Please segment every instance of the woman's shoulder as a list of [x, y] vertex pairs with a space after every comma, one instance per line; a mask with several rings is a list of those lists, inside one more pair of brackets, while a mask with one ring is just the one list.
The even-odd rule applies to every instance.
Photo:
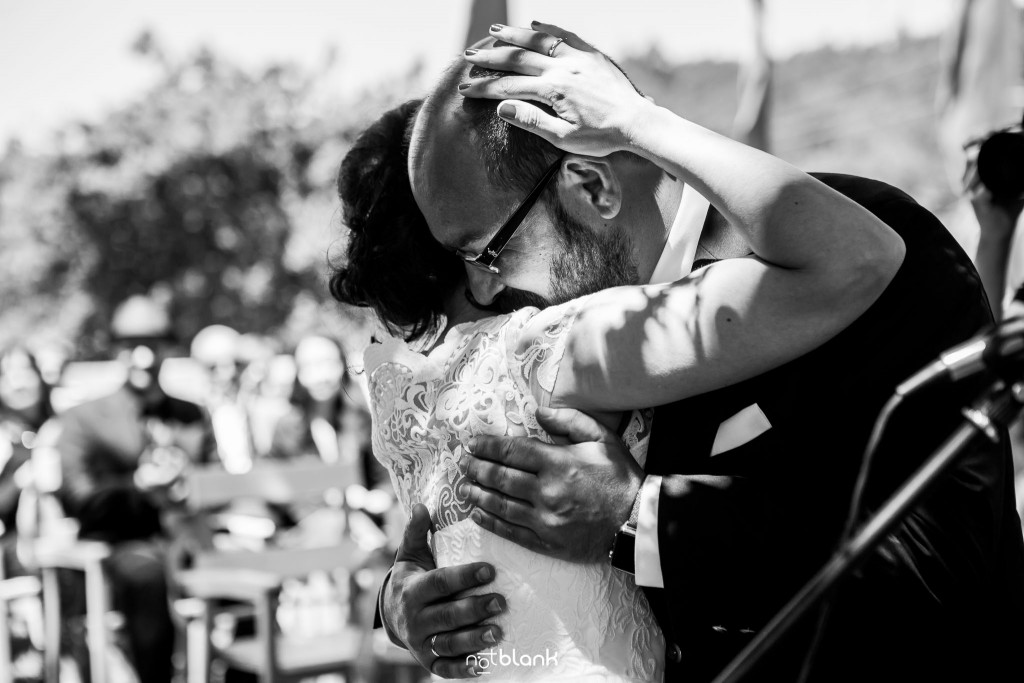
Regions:
[[471, 347], [485, 345], [513, 329], [520, 329], [538, 312], [537, 308], [519, 310], [509, 314], [503, 314], [443, 327], [426, 338], [409, 342], [397, 337], [387, 337], [371, 343], [364, 351], [364, 370], [369, 378], [380, 365], [395, 364], [406, 367], [415, 373], [424, 366], [443, 362]]

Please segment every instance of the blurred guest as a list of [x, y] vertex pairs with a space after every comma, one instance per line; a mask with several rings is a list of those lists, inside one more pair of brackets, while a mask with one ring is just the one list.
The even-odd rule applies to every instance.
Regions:
[[[18, 555], [16, 517], [23, 488], [27, 488], [30, 480], [28, 463], [40, 429], [52, 415], [49, 386], [44, 378], [35, 355], [22, 345], [15, 344], [0, 352], [0, 578], [28, 574]], [[11, 664], [25, 674], [36, 668], [26, 663], [38, 660], [42, 645], [42, 612], [40, 603], [31, 599], [10, 603], [10, 613], [0, 613], [0, 619], [9, 620], [13, 628], [8, 629], [11, 658], [9, 662], [0, 662], [0, 666]]]
[[125, 615], [130, 659], [143, 683], [170, 681], [174, 632], [168, 611], [164, 553], [158, 497], [152, 494], [152, 468], [149, 481], [139, 482], [140, 465], [169, 458], [172, 462], [161, 462], [172, 474], [188, 460], [198, 458], [203, 444], [203, 415], [200, 406], [166, 395], [157, 380], [162, 361], [177, 347], [167, 311], [154, 301], [140, 296], [127, 299], [115, 312], [112, 323], [112, 340], [119, 360], [125, 365], [127, 380], [114, 393], [67, 409], [58, 417], [62, 428], [56, 447], [60, 454], [63, 471], [60, 497], [67, 513], [79, 521], [79, 537], [105, 541], [113, 545], [113, 553], [106, 566], [117, 608]]
[[191, 342], [190, 356], [208, 372], [209, 384], [205, 404], [211, 422], [219, 460], [226, 470], [233, 473], [242, 473], [251, 468], [253, 460], [253, 449], [251, 428], [245, 408], [240, 402], [239, 385], [242, 370], [241, 353], [242, 335], [226, 325], [215, 324], [204, 328], [197, 333]]
[[[963, 190], [970, 202], [979, 226], [979, 239], [975, 262], [996, 320], [1024, 316], [1024, 282], [1019, 282], [1014, 273], [1024, 261], [1019, 227], [1024, 205], [1024, 134], [1021, 126], [987, 133], [963, 146], [967, 156]], [[1011, 427], [1010, 431], [1015, 477], [1016, 509], [1024, 520], [1024, 425], [1018, 419]]]
[[[1016, 287], [1017, 283], [1007, 281], [1013, 255], [1012, 248], [1016, 241], [1015, 234], [1024, 206], [1024, 183], [1020, 180], [1024, 171], [1024, 135], [1019, 126], [1008, 130], [994, 131], [970, 141], [965, 146], [967, 161], [964, 176], [964, 192], [970, 201], [979, 225], [979, 241], [975, 261], [996, 319], [1021, 315], [1024, 311], [1021, 291], [1017, 291], [1011, 301], [1006, 301], [1007, 287]], [[983, 150], [987, 153], [986, 166], [978, 166]]]
[[208, 371], [210, 382], [209, 389], [210, 397], [215, 400], [233, 400], [237, 394], [240, 371], [240, 350], [242, 335], [232, 328], [221, 324], [214, 324], [203, 328], [193, 337], [190, 347], [190, 356]]
[[21, 493], [21, 487], [15, 476], [19, 469], [28, 462], [31, 448], [40, 428], [53, 414], [49, 398], [49, 386], [44, 380], [34, 355], [25, 346], [13, 345], [0, 353], [0, 536], [7, 538], [15, 526], [15, 518]]
[[290, 401], [294, 386], [296, 372], [294, 358], [289, 354], [276, 354], [264, 363], [257, 378], [251, 399], [248, 405], [254, 448], [257, 457], [267, 457], [271, 452], [274, 434], [279, 420], [290, 412], [292, 408]]
[[292, 408], [277, 424], [271, 446], [271, 457], [286, 458], [313, 456], [329, 463], [358, 463], [358, 471], [363, 483], [371, 488], [389, 480], [372, 455], [369, 442], [370, 417], [366, 400], [359, 388], [351, 381], [341, 348], [333, 339], [318, 335], [308, 335], [300, 341], [294, 352], [295, 381], [290, 401]]
[[65, 368], [73, 356], [74, 352], [73, 345], [66, 340], [51, 339], [34, 346], [33, 355], [43, 380], [51, 387], [56, 386], [60, 383]]

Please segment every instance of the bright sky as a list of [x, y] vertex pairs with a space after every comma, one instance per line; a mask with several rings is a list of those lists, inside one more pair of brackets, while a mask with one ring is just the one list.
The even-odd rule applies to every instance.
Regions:
[[[405, 71], [418, 56], [424, 59], [431, 80], [463, 46], [470, 0], [155, 0], [0, 0], [0, 144], [13, 135], [31, 144], [41, 142], [56, 125], [70, 119], [90, 119], [138, 94], [155, 76], [149, 66], [129, 52], [129, 46], [143, 29], [150, 28], [173, 56], [205, 44], [245, 65], [257, 67], [279, 59], [313, 65], [322, 61], [333, 45], [341, 59], [342, 88], [367, 85]], [[749, 0], [508, 0], [511, 24], [527, 25], [532, 18], [557, 24], [573, 30], [617, 58], [657, 44], [668, 57], [686, 61], [704, 58], [737, 59], [748, 48]], [[903, 31], [912, 35], [935, 34], [948, 25], [956, 0], [766, 0], [769, 47], [779, 57], [825, 44], [844, 45], [884, 41]]]

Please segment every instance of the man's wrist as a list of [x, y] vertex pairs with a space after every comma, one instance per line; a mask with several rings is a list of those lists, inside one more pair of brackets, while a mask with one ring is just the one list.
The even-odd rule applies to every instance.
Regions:
[[627, 518], [615, 533], [609, 553], [609, 559], [613, 567], [629, 573], [635, 573], [635, 540], [638, 524], [643, 486], [643, 479], [637, 487], [630, 512]]
[[642, 489], [643, 489], [643, 478], [640, 478], [636, 487], [629, 515], [623, 525], [630, 527], [634, 532], [636, 529], [639, 515]]
[[381, 626], [390, 639], [392, 643], [404, 649], [408, 649], [406, 644], [402, 642], [388, 622], [387, 613], [385, 607], [387, 603], [386, 597], [388, 588], [394, 567], [391, 567], [385, 575], [380, 590], [378, 604], [378, 610], [380, 618]]

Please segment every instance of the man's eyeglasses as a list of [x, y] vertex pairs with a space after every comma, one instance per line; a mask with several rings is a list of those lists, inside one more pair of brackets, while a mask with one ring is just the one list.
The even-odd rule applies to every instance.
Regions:
[[536, 185], [484, 248], [481, 253], [475, 253], [464, 250], [458, 250], [457, 254], [470, 265], [494, 274], [500, 273], [500, 269], [493, 265], [507, 244], [516, 233], [528, 214], [560, 167], [563, 156], [559, 156], [546, 170]]

